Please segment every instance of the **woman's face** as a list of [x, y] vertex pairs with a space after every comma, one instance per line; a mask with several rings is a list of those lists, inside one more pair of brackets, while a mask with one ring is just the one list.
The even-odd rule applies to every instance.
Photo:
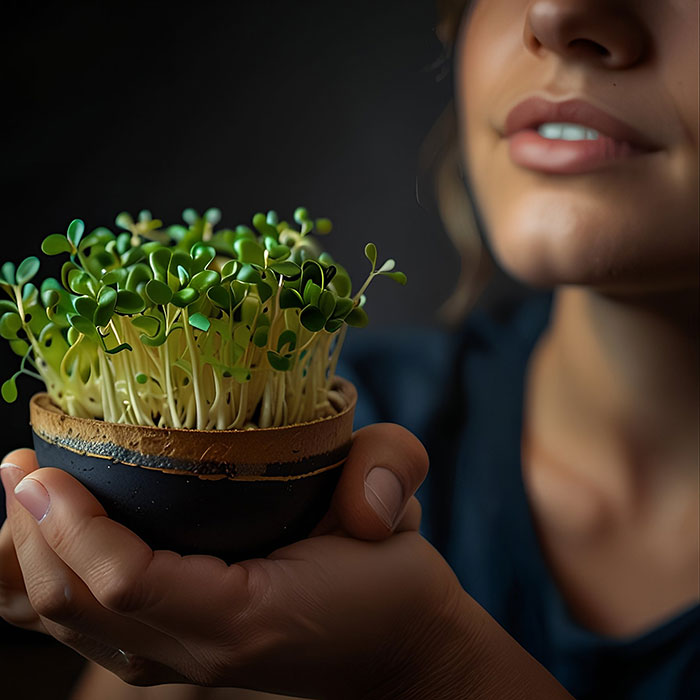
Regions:
[[462, 26], [456, 49], [456, 91], [464, 160], [492, 248], [503, 266], [518, 278], [535, 285], [582, 284], [616, 292], [645, 291], [698, 285], [698, 18], [699, 0], [476, 0]]

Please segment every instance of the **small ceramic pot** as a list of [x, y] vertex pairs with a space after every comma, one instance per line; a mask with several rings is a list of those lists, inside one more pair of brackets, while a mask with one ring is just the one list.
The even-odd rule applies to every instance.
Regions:
[[334, 416], [284, 427], [248, 430], [190, 430], [127, 425], [68, 416], [52, 403], [47, 394], [37, 394], [31, 399], [30, 410], [34, 444], [39, 465], [63, 468], [87, 487], [103, 505], [109, 517], [131, 529], [155, 549], [170, 549], [182, 554], [210, 554], [231, 562], [265, 556], [275, 549], [306, 537], [326, 512], [351, 445], [353, 416], [357, 395], [353, 385], [339, 378], [335, 387], [346, 403]]

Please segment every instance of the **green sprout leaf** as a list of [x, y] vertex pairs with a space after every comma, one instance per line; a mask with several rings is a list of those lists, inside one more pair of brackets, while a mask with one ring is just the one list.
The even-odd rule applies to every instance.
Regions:
[[70, 253], [73, 249], [70, 241], [63, 234], [51, 234], [44, 239], [41, 245], [41, 250], [47, 255], [51, 256], [63, 253]]
[[191, 226], [195, 224], [199, 218], [198, 214], [195, 209], [190, 208], [186, 208], [182, 213], [182, 217], [185, 222]]
[[193, 275], [200, 271], [206, 269], [216, 256], [216, 251], [213, 247], [200, 242], [193, 245], [190, 252], [194, 261], [189, 269], [190, 274]]
[[18, 393], [15, 378], [16, 375], [7, 380], [2, 384], [1, 391], [3, 399], [8, 403], [13, 403], [17, 399]]
[[18, 313], [14, 313], [5, 313], [0, 319], [0, 336], [6, 339], [11, 340], [16, 339], [18, 331], [21, 329], [22, 325], [21, 319]]
[[221, 269], [221, 273], [222, 279], [226, 280], [231, 277], [235, 276], [238, 271], [239, 267], [238, 261], [234, 260], [230, 260], [225, 263]]
[[257, 283], [258, 294], [261, 300], [261, 301], [265, 302], [273, 295], [275, 288], [264, 280]]
[[300, 315], [300, 322], [306, 329], [313, 332], [317, 332], [323, 329], [326, 322], [326, 318], [320, 310], [314, 306], [308, 305], [302, 311]]
[[149, 254], [149, 264], [154, 273], [155, 279], [161, 281], [166, 281], [168, 269], [171, 259], [172, 253], [168, 248], [160, 247]]
[[256, 213], [253, 217], [252, 221], [254, 226], [262, 236], [270, 236], [276, 243], [278, 234], [275, 225], [268, 223], [266, 214], [261, 213]]
[[174, 305], [178, 307], [183, 308], [196, 301], [199, 297], [199, 292], [191, 287], [186, 287], [173, 295], [171, 302]]
[[186, 286], [190, 280], [190, 276], [186, 269], [181, 265], [177, 265], [177, 275], [180, 286]]
[[384, 276], [388, 277], [402, 285], [405, 285], [407, 282], [407, 277], [403, 272], [397, 271], [395, 272], [388, 272], [380, 273]]
[[92, 246], [100, 244], [105, 245], [115, 240], [116, 238], [114, 234], [107, 227], [98, 227], [80, 241], [79, 250], [82, 252]]
[[209, 288], [219, 283], [220, 279], [220, 276], [218, 272], [214, 270], [204, 270], [194, 275], [191, 280], [189, 286], [197, 290], [200, 294], [204, 294]]
[[376, 266], [377, 256], [377, 249], [374, 243], [370, 243], [372, 242], [366, 244], [364, 251], [365, 255], [372, 265], [372, 270], [374, 270]]
[[395, 268], [395, 260], [391, 259], [386, 260], [377, 271], [377, 273], [385, 273], [390, 271]]
[[317, 305], [326, 320], [333, 314], [336, 304], [336, 297], [330, 290], [323, 290], [319, 297]]
[[40, 262], [38, 258], [34, 256], [30, 256], [23, 260], [17, 269], [16, 276], [16, 281], [18, 285], [22, 285], [30, 281], [37, 273], [40, 266]]
[[317, 305], [321, 294], [321, 287], [311, 280], [309, 279], [306, 284], [304, 289], [303, 296], [304, 302], [308, 305]]
[[321, 235], [325, 235], [329, 234], [332, 230], [332, 223], [330, 219], [326, 218], [319, 218], [315, 220], [315, 230], [317, 234]]
[[222, 285], [217, 284], [207, 289], [207, 297], [217, 306], [222, 309], [227, 310], [230, 308], [232, 300], [228, 289]]
[[146, 374], [142, 373], [138, 373], [135, 377], [137, 383], [142, 384], [146, 384], [148, 380], [148, 376]]
[[101, 281], [105, 285], [116, 285], [120, 287], [125, 285], [128, 275], [128, 271], [122, 267], [109, 271], [103, 276]]
[[334, 333], [338, 331], [344, 324], [344, 320], [336, 318], [330, 318], [326, 323], [324, 327], [325, 330], [330, 333]]
[[201, 313], [198, 312], [191, 315], [188, 319], [189, 325], [199, 330], [204, 331], [208, 331], [211, 325], [209, 319]]
[[117, 312], [125, 314], [133, 314], [138, 313], [144, 310], [146, 305], [140, 295], [133, 291], [127, 290], [119, 290], [117, 294], [115, 309]]
[[309, 215], [307, 209], [303, 207], [298, 207], [294, 212], [293, 216], [294, 220], [297, 224], [301, 225], [309, 219]]
[[221, 210], [217, 208], [210, 208], [205, 211], [204, 216], [205, 220], [212, 225], [218, 224], [221, 219], [222, 215]]
[[115, 224], [119, 227], [126, 230], [130, 230], [134, 223], [132, 216], [127, 212], [120, 212], [115, 219]]
[[332, 313], [332, 317], [336, 319], [344, 319], [350, 312], [354, 308], [354, 303], [352, 299], [345, 297], [338, 297], [335, 302], [335, 307]]
[[127, 267], [135, 264], [146, 258], [146, 254], [143, 247], [138, 247], [134, 248], [131, 248], [124, 253], [121, 261], [123, 266]]
[[285, 351], [292, 352], [296, 349], [297, 336], [295, 332], [291, 330], [285, 330], [280, 334], [277, 345], [277, 353], [282, 353]]
[[1, 276], [8, 284], [13, 285], [16, 283], [15, 278], [15, 267], [14, 263], [10, 262], [5, 262], [0, 269]]
[[288, 279], [296, 279], [301, 273], [301, 267], [290, 261], [284, 261], [282, 262], [274, 262], [268, 266], [268, 268]]
[[95, 300], [88, 296], [80, 296], [73, 299], [73, 305], [76, 312], [82, 317], [92, 322], [94, 318], [98, 306]]
[[301, 289], [305, 289], [309, 279], [311, 280], [322, 289], [324, 288], [325, 284], [324, 275], [324, 271], [321, 265], [316, 260], [306, 260], [302, 265]]
[[67, 237], [72, 244], [77, 249], [78, 246], [84, 232], [85, 228], [84, 222], [80, 219], [74, 219], [69, 225], [67, 231]]
[[287, 356], [282, 356], [277, 353], [273, 351], [268, 351], [267, 354], [268, 361], [273, 369], [280, 371], [288, 371], [291, 365], [291, 358]]
[[81, 316], [78, 315], [68, 316], [68, 320], [71, 326], [77, 331], [88, 337], [94, 337], [96, 334], [96, 329], [92, 322]]
[[103, 287], [98, 296], [97, 309], [94, 315], [94, 322], [97, 327], [104, 327], [108, 325], [112, 317], [115, 310], [117, 298], [117, 292], [111, 287]]
[[241, 262], [250, 265], [256, 265], [260, 267], [264, 267], [264, 255], [263, 250], [259, 244], [253, 241], [246, 239], [239, 239], [234, 242], [234, 248]]
[[333, 267], [335, 271], [333, 274], [332, 280], [329, 286], [339, 297], [349, 297], [351, 293], [352, 285], [350, 278], [347, 272], [343, 267], [334, 262]]
[[269, 326], [265, 326], [263, 327], [257, 328], [253, 336], [253, 343], [258, 347], [262, 348], [267, 344], [269, 335]]
[[280, 293], [280, 297], [279, 301], [281, 309], [294, 308], [304, 308], [304, 300], [297, 290], [290, 288], [283, 288]]
[[368, 324], [369, 320], [366, 312], [362, 308], [356, 307], [346, 316], [344, 320], [349, 326], [358, 327], [364, 327]]
[[144, 292], [147, 297], [153, 304], [160, 305], [168, 304], [173, 296], [173, 292], [169, 286], [163, 282], [155, 279], [148, 281], [145, 286]]

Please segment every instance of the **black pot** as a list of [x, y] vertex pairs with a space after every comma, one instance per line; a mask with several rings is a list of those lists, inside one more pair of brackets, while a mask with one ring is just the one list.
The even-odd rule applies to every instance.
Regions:
[[37, 394], [31, 399], [30, 414], [38, 465], [62, 468], [84, 484], [100, 502], [109, 516], [135, 532], [154, 549], [168, 549], [183, 554], [210, 554], [230, 562], [265, 556], [276, 549], [306, 537], [327, 510], [351, 444], [353, 415], [357, 395], [352, 383], [339, 379], [336, 388], [345, 398], [345, 408], [332, 417], [284, 427], [249, 430], [190, 430], [128, 425], [68, 416], [52, 403], [47, 394]]

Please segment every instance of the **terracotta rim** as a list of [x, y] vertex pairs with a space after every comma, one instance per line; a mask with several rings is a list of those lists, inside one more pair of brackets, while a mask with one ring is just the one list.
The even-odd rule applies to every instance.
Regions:
[[332, 387], [345, 397], [346, 406], [336, 415], [288, 426], [243, 430], [201, 430], [137, 426], [69, 416], [53, 404], [46, 393], [35, 394], [30, 401], [31, 426], [37, 437], [48, 443], [76, 453], [129, 465], [173, 473], [188, 474], [208, 479], [261, 480], [290, 480], [318, 474], [341, 465], [349, 451], [357, 392], [350, 382], [338, 377]]

